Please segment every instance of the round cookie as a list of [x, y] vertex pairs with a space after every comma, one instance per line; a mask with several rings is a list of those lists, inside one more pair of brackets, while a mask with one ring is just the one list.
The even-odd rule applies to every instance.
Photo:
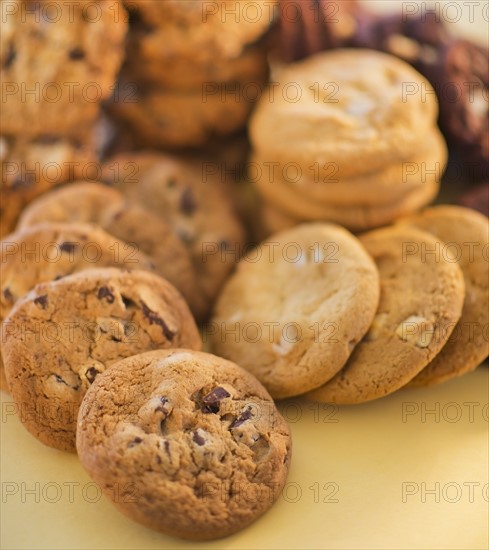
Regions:
[[394, 226], [374, 231], [363, 235], [360, 240], [375, 261], [379, 270], [381, 287], [379, 307], [369, 332], [359, 344], [342, 370], [332, 380], [306, 395], [312, 400], [342, 404], [353, 404], [365, 402], [388, 395], [406, 384], [429, 364], [444, 346], [461, 314], [464, 296], [464, 282], [462, 273], [457, 265], [436, 257], [428, 252], [436, 247], [437, 241], [431, 234], [409, 227]]
[[18, 301], [2, 325], [2, 351], [8, 385], [19, 409], [31, 412], [22, 417], [23, 425], [44, 444], [66, 451], [75, 451], [76, 417], [85, 392], [98, 374], [119, 360], [141, 352], [164, 348], [184, 347], [200, 349], [201, 343], [199, 334], [186, 304], [174, 287], [158, 276], [144, 271], [127, 271], [114, 268], [103, 268], [80, 272], [53, 282], [39, 284], [23, 299]]
[[106, 106], [110, 114], [117, 120], [126, 125], [137, 137], [139, 146], [166, 148], [184, 148], [204, 146], [211, 138], [233, 134], [244, 127], [254, 104], [255, 94], [248, 101], [248, 96], [242, 94], [239, 86], [235, 83], [224, 83], [208, 82], [194, 90], [181, 91], [168, 88], [143, 87], [136, 83], [120, 80], [111, 100]]
[[283, 204], [296, 215], [303, 216], [336, 206], [340, 208], [360, 206], [369, 207], [378, 207], [402, 201], [405, 196], [427, 184], [440, 181], [448, 158], [448, 151], [441, 133], [437, 130], [432, 130], [426, 142], [426, 146], [422, 153], [411, 159], [406, 159], [396, 164], [391, 164], [378, 171], [351, 178], [337, 178], [335, 166], [332, 162], [319, 172], [318, 165], [310, 166], [307, 172], [296, 165], [284, 164], [279, 166], [270, 164], [267, 160], [257, 155], [252, 158], [249, 170], [252, 180], [264, 196], [278, 205]]
[[285, 398], [304, 393], [319, 386], [331, 378], [342, 368], [356, 345], [367, 331], [374, 317], [379, 297], [379, 283], [377, 270], [373, 262], [357, 239], [340, 226], [318, 223], [301, 225], [270, 237], [241, 260], [236, 272], [228, 281], [218, 299], [213, 320], [207, 328], [214, 352], [238, 363], [251, 372], [262, 382], [274, 398]]
[[[133, 246], [119, 240], [99, 228], [83, 224], [74, 224], [47, 223], [33, 226], [7, 236], [0, 243], [1, 260], [0, 265], [0, 323], [7, 317], [15, 303], [31, 290], [39, 283], [57, 280], [73, 273], [97, 267], [122, 267], [126, 269], [135, 269], [154, 270], [154, 264], [142, 253]], [[0, 389], [8, 391], [3, 365], [0, 359]]]
[[29, 2], [13, 0], [3, 14], [0, 48], [1, 53], [0, 74], [3, 89], [8, 98], [8, 107], [2, 111], [2, 133], [26, 136], [53, 134], [78, 135], [79, 127], [85, 127], [97, 117], [101, 101], [111, 93], [117, 72], [124, 56], [124, 42], [127, 26], [124, 7], [116, 0], [110, 4], [103, 1], [95, 1], [88, 7], [81, 3], [66, 4], [38, 2]]
[[186, 245], [197, 275], [197, 284], [201, 301], [200, 305], [194, 308], [199, 319], [205, 319], [220, 289], [241, 255], [245, 239], [245, 232], [236, 214], [219, 170], [222, 166], [213, 160], [209, 162], [189, 159], [184, 159], [156, 153], [129, 153], [114, 157], [106, 162], [103, 168], [103, 176], [106, 182], [113, 185], [124, 194], [128, 201], [134, 204], [138, 203], [166, 221]]
[[[286, 481], [291, 455], [291, 440], [288, 426], [264, 388], [254, 377], [235, 364], [210, 354], [178, 349], [148, 352], [121, 361], [111, 369], [99, 376], [87, 392], [79, 415], [77, 431], [77, 449], [82, 465], [107, 496], [127, 516], [151, 528], [167, 534], [194, 540], [207, 540], [227, 536], [245, 527], [266, 512], [280, 494]], [[123, 492], [116, 499], [114, 489], [117, 485], [135, 493], [136, 499]]]
[[437, 101], [430, 85], [421, 75], [401, 60], [379, 52], [357, 49], [340, 49], [319, 54], [303, 61], [286, 66], [272, 78], [278, 83], [258, 103], [250, 122], [250, 137], [255, 150], [270, 161], [295, 162], [306, 168], [317, 161], [320, 166], [332, 162], [336, 163], [338, 177], [349, 177], [378, 170], [388, 165], [416, 155], [419, 148], [419, 139], [430, 131], [437, 118]]
[[400, 221], [431, 233], [441, 241], [439, 252], [442, 257], [457, 262], [463, 272], [465, 281], [465, 298], [461, 318], [441, 351], [408, 385], [413, 386], [426, 386], [442, 382], [469, 372], [479, 366], [489, 355], [488, 331], [489, 327], [489, 222], [487, 218], [469, 209], [455, 206], [435, 206], [407, 219]]
[[201, 90], [204, 83], [228, 82], [233, 83], [239, 82], [243, 87], [249, 83], [249, 95], [253, 93], [254, 82], [264, 83], [267, 79], [269, 70], [267, 55], [268, 51], [267, 39], [246, 47], [237, 58], [223, 59], [216, 63], [216, 59], [201, 61], [192, 56], [188, 58], [161, 56], [166, 46], [167, 35], [165, 30], [149, 29], [143, 25], [132, 27], [128, 37], [127, 55], [122, 78], [129, 82], [138, 82], [174, 90], [193, 91]]
[[20, 218], [18, 227], [22, 229], [45, 221], [95, 223], [114, 236], [135, 246], [150, 257], [154, 262], [157, 272], [175, 286], [192, 305], [197, 299], [195, 275], [187, 250], [163, 216], [158, 216], [138, 205], [124, 199], [123, 195], [116, 190], [99, 183], [77, 182], [42, 196], [27, 206]]
[[275, 20], [277, 4], [277, 0], [257, 0], [251, 4], [246, 0], [226, 0], [216, 3], [204, 3], [200, 0], [166, 0], [162, 2], [154, 2], [150, 0], [133, 0], [125, 2], [134, 19], [143, 21], [149, 32], [157, 30], [165, 39], [160, 48], [160, 58], [163, 63], [172, 58], [183, 59], [194, 59], [199, 63], [219, 62], [223, 59], [234, 59], [240, 56], [245, 47], [258, 41], [269, 29]]
[[12, 136], [0, 136], [0, 169], [2, 176], [0, 184], [0, 191], [2, 198], [0, 205], [0, 238], [13, 231], [19, 215], [23, 208], [36, 197], [57, 185], [82, 177], [82, 173], [96, 160], [96, 151], [91, 137], [88, 133], [82, 141], [65, 137], [42, 137], [30, 140]]

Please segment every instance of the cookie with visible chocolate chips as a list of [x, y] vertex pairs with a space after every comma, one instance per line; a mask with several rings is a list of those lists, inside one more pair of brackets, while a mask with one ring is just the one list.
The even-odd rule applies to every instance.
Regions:
[[114, 268], [104, 268], [84, 271], [52, 282], [39, 284], [14, 306], [2, 325], [2, 351], [7, 379], [12, 395], [20, 410], [30, 411], [20, 419], [28, 430], [44, 444], [66, 451], [75, 451], [76, 417], [85, 392], [98, 374], [119, 360], [142, 352], [157, 349], [183, 347], [200, 350], [201, 342], [196, 326], [185, 302], [176, 289], [161, 277], [145, 271], [127, 271]]
[[96, 160], [96, 148], [90, 133], [86, 132], [85, 137], [81, 140], [58, 136], [44, 136], [30, 140], [20, 137], [0, 135], [0, 170], [2, 177], [0, 183], [0, 191], [2, 198], [0, 205], [0, 238], [13, 231], [19, 215], [23, 208], [36, 197], [57, 185], [80, 178], [88, 166]]
[[95, 0], [92, 4], [93, 10], [86, 10], [82, 2], [66, 5], [12, 0], [8, 10], [4, 10], [0, 40], [0, 79], [8, 97], [8, 102], [2, 110], [2, 133], [27, 136], [50, 134], [79, 136], [79, 129], [94, 121], [98, 114], [101, 101], [111, 93], [117, 72], [124, 56], [124, 43], [127, 27], [124, 6], [117, 0], [111, 3]]
[[22, 229], [45, 221], [95, 223], [114, 236], [132, 245], [150, 257], [155, 265], [157, 272], [175, 286], [193, 307], [198, 297], [196, 290], [195, 274], [187, 250], [164, 217], [158, 216], [151, 211], [124, 199], [123, 195], [116, 190], [99, 183], [77, 182], [40, 197], [27, 206], [19, 219], [19, 228]]
[[[77, 449], [82, 465], [119, 510], [131, 518], [149, 527], [170, 535], [196, 540], [207, 540], [227, 536], [245, 527], [266, 512], [280, 494], [286, 481], [291, 455], [291, 441], [289, 429], [266, 390], [253, 376], [236, 365], [214, 355], [179, 349], [148, 352], [121, 361], [97, 378], [86, 394], [78, 417], [77, 436]], [[134, 499], [123, 493], [114, 499], [114, 485], [133, 489]]]
[[380, 276], [380, 303], [372, 324], [366, 336], [358, 345], [342, 370], [326, 384], [307, 394], [311, 400], [341, 404], [356, 404], [379, 398], [389, 394], [404, 386], [427, 366], [443, 348], [461, 315], [465, 288], [463, 275], [458, 265], [432, 253], [436, 249], [437, 241], [431, 234], [411, 227], [395, 226], [370, 232], [361, 236], [360, 240], [376, 263]]
[[465, 298], [461, 318], [440, 353], [410, 382], [409, 386], [428, 386], [460, 376], [473, 370], [483, 362], [489, 354], [488, 332], [489, 328], [489, 223], [487, 218], [472, 210], [460, 207], [443, 205], [429, 208], [400, 222], [405, 223], [431, 233], [441, 241], [440, 252], [444, 257], [451, 258], [459, 265], [464, 275], [465, 285]]
[[358, 240], [343, 228], [330, 224], [315, 223], [302, 225], [271, 236], [248, 257], [244, 257], [220, 294], [209, 330], [213, 352], [236, 362], [254, 374], [265, 386], [274, 398], [285, 398], [301, 394], [320, 386], [335, 375], [343, 366], [357, 344], [367, 331], [374, 317], [379, 297], [379, 281], [376, 267]]
[[[96, 267], [117, 267], [153, 271], [155, 267], [151, 260], [134, 246], [119, 240], [101, 229], [90, 225], [74, 223], [70, 224], [46, 223], [33, 226], [6, 236], [0, 243], [1, 260], [0, 265], [0, 323], [5, 319], [17, 301], [40, 283], [56, 280], [71, 274]], [[0, 360], [0, 389], [8, 391], [2, 362]]]
[[240, 257], [245, 240], [245, 232], [235, 210], [220, 171], [222, 165], [213, 160], [208, 162], [192, 158], [182, 158], [156, 153], [127, 153], [109, 159], [103, 167], [103, 176], [106, 182], [120, 190], [132, 204], [140, 204], [155, 215], [165, 219], [187, 247], [198, 279], [197, 285], [200, 302], [194, 309], [199, 319], [205, 319], [221, 287]]

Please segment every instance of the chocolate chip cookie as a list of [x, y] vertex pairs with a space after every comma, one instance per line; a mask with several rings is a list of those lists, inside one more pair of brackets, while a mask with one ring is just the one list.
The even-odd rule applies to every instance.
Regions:
[[95, 223], [119, 239], [132, 244], [152, 259], [158, 273], [172, 283], [191, 304], [195, 304], [197, 294], [195, 276], [187, 250], [163, 216], [158, 216], [144, 208], [126, 200], [117, 190], [98, 183], [79, 182], [69, 185], [38, 198], [25, 209], [19, 221], [19, 229], [47, 221]]
[[2, 133], [28, 137], [50, 134], [78, 136], [80, 127], [85, 127], [97, 117], [101, 101], [109, 96], [124, 55], [124, 42], [127, 26], [125, 11], [121, 3], [116, 0], [110, 3], [96, 0], [87, 7], [84, 3], [42, 2], [30, 2], [12, 0], [3, 13], [0, 49], [0, 80], [2, 84], [2, 103], [7, 102], [2, 113]]
[[270, 237], [255, 250], [241, 260], [236, 272], [227, 282], [218, 300], [212, 321], [207, 328], [213, 351], [236, 362], [254, 374], [265, 386], [274, 398], [284, 398], [304, 393], [321, 385], [335, 375], [343, 366], [359, 341], [367, 331], [374, 317], [379, 297], [379, 282], [377, 269], [360, 242], [347, 231], [339, 226], [318, 223], [301, 225]]
[[166, 220], [186, 246], [197, 274], [200, 303], [195, 302], [194, 310], [200, 320], [205, 319], [220, 289], [241, 255], [245, 240], [244, 230], [237, 216], [220, 171], [222, 165], [213, 160], [205, 161], [189, 158], [181, 158], [155, 153], [129, 153], [110, 158], [103, 167], [104, 180], [120, 190], [132, 204], [140, 204], [155, 215]]
[[19, 215], [23, 208], [36, 197], [57, 185], [78, 179], [88, 172], [90, 167], [96, 159], [96, 147], [92, 137], [88, 131], [82, 140], [59, 136], [45, 136], [33, 139], [4, 135], [0, 136], [0, 170], [1, 174], [0, 191], [2, 198], [0, 205], [0, 238], [13, 231]]
[[375, 261], [380, 274], [381, 291], [379, 307], [367, 335], [358, 345], [342, 370], [326, 384], [306, 395], [315, 401], [348, 404], [361, 403], [382, 397], [404, 386], [428, 365], [443, 348], [461, 315], [465, 288], [462, 272], [457, 264], [431, 253], [437, 247], [437, 239], [430, 234], [411, 227], [394, 226], [364, 234], [360, 240]]
[[410, 382], [410, 386], [426, 386], [442, 382], [469, 372], [479, 366], [489, 354], [489, 222], [487, 218], [471, 210], [455, 206], [442, 205], [427, 209], [417, 215], [401, 221], [429, 232], [441, 240], [439, 251], [440, 256], [458, 264], [463, 272], [465, 281], [465, 298], [461, 318], [440, 353]]
[[[79, 415], [77, 431], [77, 450], [82, 464], [93, 479], [120, 510], [129, 517], [151, 528], [167, 534], [194, 540], [206, 540], [227, 536], [245, 527], [267, 511], [279, 495], [285, 483], [291, 457], [291, 442], [289, 428], [263, 386], [250, 374], [231, 362], [209, 354], [180, 349], [148, 352], [124, 360], [98, 377], [86, 393]], [[117, 498], [113, 498], [115, 486], [122, 488]]]
[[[119, 240], [97, 227], [83, 224], [47, 223], [33, 226], [6, 236], [0, 243], [0, 280], [1, 284], [0, 301], [0, 322], [5, 319], [17, 301], [34, 288], [36, 284], [59, 279], [73, 273], [96, 267], [123, 267], [127, 269], [141, 269], [154, 271], [155, 267], [151, 260], [134, 246]], [[0, 389], [8, 391], [2, 362], [0, 360]]]
[[99, 374], [119, 360], [141, 352], [155, 349], [181, 347], [200, 349], [201, 343], [199, 334], [186, 304], [176, 289], [162, 278], [145, 271], [127, 271], [114, 268], [105, 268], [83, 271], [52, 282], [39, 284], [24, 298], [17, 302], [2, 325], [2, 351], [9, 388], [16, 403], [30, 412], [22, 418], [24, 425], [34, 436], [47, 445], [66, 451], [75, 451], [76, 417], [85, 392]]

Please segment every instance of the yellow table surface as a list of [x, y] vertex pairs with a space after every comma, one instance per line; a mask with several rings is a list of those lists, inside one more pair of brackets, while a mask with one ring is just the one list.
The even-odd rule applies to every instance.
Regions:
[[[274, 507], [252, 526], [232, 537], [208, 543], [191, 543], [170, 538], [142, 527], [125, 518], [102, 496], [81, 467], [77, 457], [45, 447], [24, 430], [14, 412], [10, 397], [1, 392], [0, 447], [1, 488], [0, 547], [4, 549], [150, 549], [185, 548], [274, 549], [489, 549], [489, 369], [485, 366], [462, 378], [431, 389], [401, 391], [379, 401], [355, 407], [325, 408], [298, 399], [279, 405], [291, 425], [294, 447], [291, 471], [285, 490]], [[488, 42], [487, 1], [461, 2], [443, 1], [438, 3], [453, 22], [451, 29], [482, 42]], [[374, 11], [390, 9], [397, 3], [383, 0], [367, 2]], [[425, 2], [403, 2], [406, 10], [417, 4], [423, 11]]]

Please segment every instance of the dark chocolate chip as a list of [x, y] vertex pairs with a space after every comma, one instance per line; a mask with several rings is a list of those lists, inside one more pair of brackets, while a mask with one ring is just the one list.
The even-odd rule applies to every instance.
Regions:
[[10, 287], [5, 287], [3, 290], [3, 295], [6, 300], [12, 303], [15, 301], [14, 297], [9, 288]]
[[193, 434], [192, 440], [193, 438], [193, 440], [197, 445], [202, 446], [206, 443], [206, 440], [200, 435], [199, 435], [197, 431], [194, 431]]
[[108, 303], [112, 303], [115, 301], [115, 297], [108, 287], [101, 287], [98, 291], [97, 298], [100, 300], [104, 298], [106, 299]]
[[168, 414], [168, 407], [166, 406], [168, 403], [168, 399], [165, 397], [160, 397], [160, 404], [155, 408], [155, 412], [161, 412], [165, 414]]
[[41, 295], [34, 299], [34, 302], [35, 304], [45, 310], [48, 304], [48, 296], [46, 295]]
[[238, 427], [248, 420], [252, 417], [252, 411], [251, 407], [247, 407], [235, 421], [230, 425], [229, 429], [232, 429]]
[[160, 326], [165, 337], [166, 338], [171, 341], [174, 338], [175, 334], [167, 325], [164, 320], [159, 317], [155, 312], [151, 311], [147, 305], [141, 300], [141, 304], [143, 315], [149, 320], [150, 324], [156, 324]]
[[89, 383], [92, 384], [99, 373], [99, 371], [93, 367], [90, 367], [86, 372], [86, 377]]
[[193, 193], [192, 189], [190, 187], [186, 187], [181, 196], [180, 207], [181, 211], [186, 214], [190, 215], [196, 211], [197, 205]]
[[81, 60], [85, 58], [85, 54], [84, 50], [80, 47], [76, 47], [72, 49], [71, 49], [68, 54], [70, 59], [76, 61]]
[[165, 440], [164, 443], [164, 447], [166, 454], [167, 452], [168, 457], [171, 457], [170, 450], [170, 444], [168, 440]]
[[142, 438], [138, 437], [135, 437], [128, 445], [129, 448], [131, 448], [141, 443], [142, 442]]
[[220, 401], [226, 398], [231, 396], [224, 388], [220, 387], [216, 387], [210, 392], [206, 395], [201, 398], [201, 402], [200, 407], [203, 413], [211, 413], [216, 414], [220, 409]]
[[136, 303], [131, 299], [123, 295], [121, 295], [122, 301], [126, 309], [130, 308], [134, 308], [136, 305]]
[[17, 54], [14, 45], [10, 42], [8, 49], [3, 65], [4, 69], [6, 69], [10, 67], [14, 61], [16, 57]]
[[73, 253], [75, 250], [77, 246], [77, 244], [72, 242], [64, 242], [59, 245], [60, 250], [63, 252], [69, 253]]

